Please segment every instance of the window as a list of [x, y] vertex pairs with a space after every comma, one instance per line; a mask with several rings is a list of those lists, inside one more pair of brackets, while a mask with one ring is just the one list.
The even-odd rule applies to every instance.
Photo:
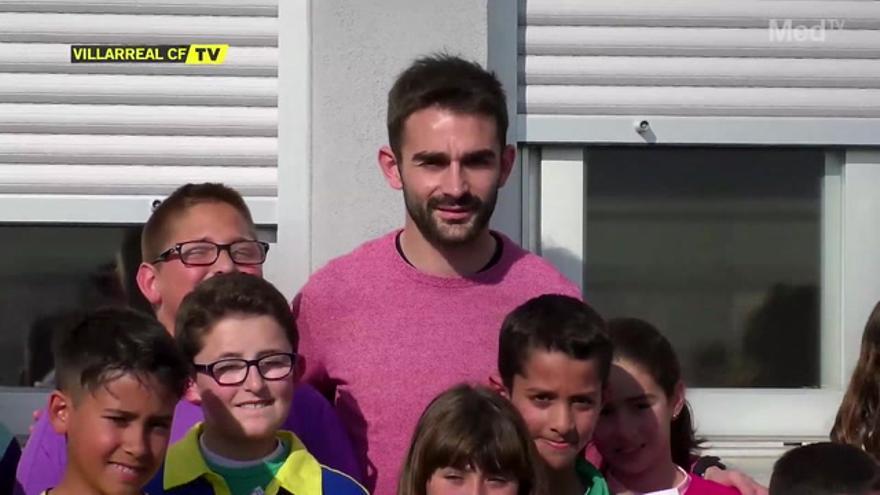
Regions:
[[583, 287], [586, 298], [604, 315], [640, 317], [655, 324], [673, 342], [682, 364], [686, 382], [693, 387], [766, 387], [795, 388], [820, 386], [820, 315], [822, 219], [822, 183], [825, 167], [822, 150], [687, 148], [592, 148], [588, 151], [586, 177], [586, 236]]
[[688, 392], [701, 434], [714, 438], [775, 438], [812, 439], [826, 437], [859, 352], [861, 332], [871, 308], [880, 297], [880, 278], [865, 274], [880, 273], [880, 235], [873, 224], [880, 215], [880, 201], [875, 192], [880, 182], [880, 152], [873, 150], [840, 150], [818, 147], [622, 146], [562, 144], [527, 147], [523, 153], [524, 195], [524, 240], [583, 287], [586, 299], [607, 316], [638, 316], [654, 323], [674, 342], [692, 389]]

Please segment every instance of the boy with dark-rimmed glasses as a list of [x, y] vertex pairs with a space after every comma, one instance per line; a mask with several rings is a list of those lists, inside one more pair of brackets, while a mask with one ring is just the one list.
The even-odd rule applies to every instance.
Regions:
[[193, 382], [186, 395], [187, 399], [200, 404], [204, 414], [204, 422], [196, 425], [178, 442], [169, 449], [162, 476], [148, 486], [148, 493], [225, 494], [275, 494], [292, 493], [303, 495], [327, 493], [364, 495], [367, 491], [350, 477], [320, 464], [293, 433], [279, 430], [289, 413], [295, 385], [302, 372], [297, 360], [298, 333], [284, 296], [269, 283], [259, 278], [239, 273], [217, 275], [204, 282], [183, 299], [177, 314], [175, 336], [179, 347], [194, 369]]

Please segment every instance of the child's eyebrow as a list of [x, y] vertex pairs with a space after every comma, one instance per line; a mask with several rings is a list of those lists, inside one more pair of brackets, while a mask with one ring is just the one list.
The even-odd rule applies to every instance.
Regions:
[[[256, 353], [256, 359], [267, 355], [281, 353], [292, 352], [287, 350], [277, 348], [279, 349], [270, 349], [262, 350]], [[226, 352], [217, 357], [218, 360], [232, 358], [240, 359], [244, 359], [244, 354], [237, 352]]]
[[173, 420], [173, 415], [157, 415], [155, 416], [151, 416], [147, 419], [153, 423], [170, 424]]
[[113, 408], [105, 408], [103, 413], [108, 413], [117, 415], [129, 418], [138, 416], [137, 414], [131, 411]]
[[631, 396], [623, 398], [624, 401], [631, 402], [636, 402], [648, 400], [655, 398], [653, 394], [649, 394], [645, 393], [647, 394], [643, 394]]

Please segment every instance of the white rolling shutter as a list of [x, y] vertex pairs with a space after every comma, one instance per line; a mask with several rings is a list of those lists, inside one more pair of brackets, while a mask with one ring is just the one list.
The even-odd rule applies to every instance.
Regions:
[[[101, 221], [101, 201], [138, 198], [149, 202], [188, 181], [218, 181], [237, 188], [255, 208], [254, 215], [260, 223], [274, 223], [277, 191], [277, 0], [112, 0], [90, 1], [64, 0], [0, 0], [0, 205], [7, 206], [0, 215], [0, 221], [66, 218], [71, 221]], [[223, 65], [147, 64], [71, 64], [70, 44], [146, 45], [223, 43], [231, 45]], [[8, 205], [63, 205], [58, 198], [89, 199], [93, 207], [67, 213], [44, 211], [39, 215], [10, 213]], [[105, 213], [108, 221], [142, 220], [149, 213], [139, 201], [131, 214]]]
[[[782, 140], [787, 143], [806, 142], [825, 123], [831, 124], [824, 132], [834, 133], [833, 124], [866, 125], [877, 131], [880, 104], [880, 2], [821, 0], [779, 1], [756, 0], [732, 1], [675, 0], [660, 2], [637, 0], [628, 1], [528, 0], [520, 10], [520, 60], [519, 93], [520, 137], [526, 141], [552, 141], [554, 129], [562, 140], [611, 141], [639, 141], [632, 124], [636, 118], [685, 126], [690, 122], [733, 124], [771, 130], [773, 125], [791, 124]], [[577, 125], [586, 126], [591, 133], [570, 130]], [[657, 141], [673, 133], [670, 126], [665, 134], [657, 132]], [[852, 144], [869, 144], [859, 135]], [[827, 142], [840, 143], [840, 134]]]

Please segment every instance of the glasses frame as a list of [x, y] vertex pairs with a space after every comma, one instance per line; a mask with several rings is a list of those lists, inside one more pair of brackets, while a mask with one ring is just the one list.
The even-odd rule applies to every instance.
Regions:
[[[159, 254], [151, 263], [157, 263], [170, 261], [172, 255], [176, 254], [176, 259], [179, 259], [183, 265], [196, 267], [213, 265], [219, 258], [221, 252], [226, 251], [233, 263], [237, 265], [248, 266], [255, 266], [264, 264], [270, 247], [269, 243], [264, 241], [244, 239], [224, 244], [217, 243], [205, 240], [199, 240], [185, 241], [177, 244]], [[182, 254], [182, 250], [185, 245], [194, 243], [213, 244], [216, 248], [216, 257], [209, 263], [192, 263], [183, 260]], [[232, 253], [231, 246], [244, 242], [257, 243], [262, 247], [263, 251], [262, 261], [252, 263], [248, 262], [246, 263], [236, 261]]]
[[[237, 386], [242, 384], [247, 380], [251, 367], [255, 367], [261, 378], [266, 381], [280, 381], [288, 378], [296, 366], [298, 355], [293, 352], [278, 352], [264, 355], [256, 359], [250, 360], [239, 358], [225, 358], [206, 364], [200, 364], [193, 362], [192, 364], [196, 372], [208, 375], [220, 386]], [[221, 383], [214, 373], [214, 367], [218, 365], [230, 361], [245, 362], [245, 372], [244, 376], [240, 381], [232, 383]], [[285, 355], [289, 357], [291, 361], [290, 368], [287, 373], [283, 376], [275, 378], [269, 378], [265, 376], [259, 365], [262, 360], [280, 355]]]

